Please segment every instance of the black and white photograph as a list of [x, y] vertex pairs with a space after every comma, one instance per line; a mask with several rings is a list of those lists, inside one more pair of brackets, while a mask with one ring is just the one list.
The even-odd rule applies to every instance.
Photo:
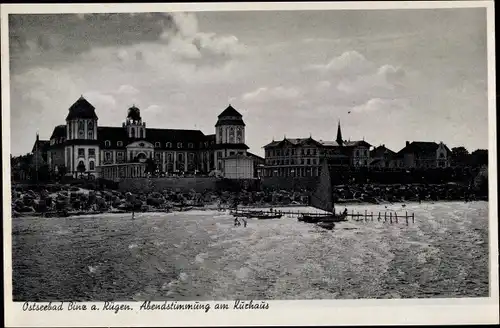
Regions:
[[[248, 317], [270, 309], [274, 301], [361, 301], [432, 300], [457, 299], [487, 303], [498, 298], [497, 254], [496, 123], [491, 56], [493, 43], [488, 1], [466, 6], [453, 7], [371, 8], [361, 1], [356, 9], [285, 8], [225, 10], [210, 6], [202, 10], [143, 10], [108, 4], [106, 10], [74, 4], [74, 10], [57, 10], [55, 3], [36, 12], [2, 12], [2, 64], [7, 63], [7, 75], [2, 72], [2, 93], [8, 95], [8, 105], [3, 102], [4, 139], [4, 217], [8, 298], [29, 316], [43, 304], [72, 310], [85, 319], [84, 306], [91, 301], [115, 314], [170, 309], [183, 316], [218, 311], [211, 302], [228, 302], [230, 310], [243, 310]], [[498, 320], [498, 312], [483, 320]]]

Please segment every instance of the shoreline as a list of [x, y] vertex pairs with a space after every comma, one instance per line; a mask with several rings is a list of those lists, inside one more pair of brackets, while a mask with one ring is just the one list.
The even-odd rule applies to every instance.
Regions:
[[[143, 214], [147, 213], [154, 214], [173, 214], [195, 212], [203, 212], [212, 211], [222, 213], [232, 210], [229, 208], [224, 208], [219, 211], [215, 206], [208, 206], [206, 207], [194, 207], [191, 209], [186, 211], [166, 210], [156, 209], [148, 211], [124, 211], [116, 210], [96, 212], [90, 212], [68, 213], [68, 215], [56, 215], [46, 216], [47, 213], [28, 212], [24, 213], [20, 213], [16, 216], [10, 216], [13, 218], [24, 218], [28, 217], [37, 218], [44, 218], [48, 219], [53, 218], [73, 218], [90, 216], [107, 215], [113, 214], [120, 215], [136, 213], [134, 214]], [[418, 201], [398, 202], [387, 202], [376, 204], [368, 202], [349, 202], [339, 203], [335, 205], [345, 205], [350, 206], [354, 205], [367, 206], [371, 205], [376, 206], [381, 206], [385, 204], [396, 205], [413, 205], [417, 204], [421, 205], [425, 204], [448, 203], [465, 203], [463, 200], [440, 200], [438, 201], [422, 201], [420, 204]], [[304, 208], [311, 207], [310, 205], [298, 204], [291, 205], [263, 204], [260, 206], [240, 206], [239, 209], [260, 209], [273, 208], [277, 209], [284, 208]], [[488, 200], [475, 200], [467, 202], [467, 203], [488, 202]], [[393, 210], [387, 209], [388, 213]]]

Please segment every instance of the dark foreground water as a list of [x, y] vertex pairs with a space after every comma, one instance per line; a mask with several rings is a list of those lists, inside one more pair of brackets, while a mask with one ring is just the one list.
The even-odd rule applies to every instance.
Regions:
[[[130, 215], [107, 215], [67, 218], [13, 218], [13, 296], [15, 301], [81, 300], [86, 301], [274, 299], [408, 298], [488, 296], [488, 202], [466, 203], [450, 202], [430, 204], [391, 205], [392, 210], [414, 212], [416, 220], [407, 227], [403, 219], [397, 224], [352, 221], [340, 224], [332, 231], [323, 230], [313, 225], [299, 222], [294, 217], [278, 220], [250, 220], [247, 227], [233, 227], [233, 217], [217, 212], [197, 212], [162, 214], [142, 213], [132, 220]], [[347, 208], [362, 212], [383, 210], [384, 206], [355, 205]]]

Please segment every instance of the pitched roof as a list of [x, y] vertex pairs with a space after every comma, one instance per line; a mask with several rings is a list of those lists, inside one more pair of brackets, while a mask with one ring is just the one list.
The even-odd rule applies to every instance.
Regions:
[[257, 155], [247, 151], [247, 153], [246, 151], [247, 156], [255, 158], [257, 160], [261, 161], [265, 161], [265, 159]]
[[[97, 132], [97, 136], [99, 143], [100, 147], [105, 147], [105, 141], [109, 140], [111, 143], [111, 148], [125, 148], [128, 140], [128, 136], [125, 128], [121, 127], [111, 127], [99, 126]], [[120, 147], [116, 146], [118, 141], [122, 141], [123, 145]]]
[[66, 125], [59, 125], [55, 127], [51, 136], [50, 139], [65, 137], [66, 137]]
[[319, 146], [322, 144], [311, 137], [308, 138], [284, 138], [283, 140], [275, 141], [272, 142], [262, 147], [264, 148], [282, 146], [286, 144], [289, 144], [293, 146], [298, 146], [306, 144], [309, 142], [313, 143]]
[[78, 119], [78, 118], [89, 119], [98, 119], [98, 118], [95, 112], [95, 107], [91, 104], [82, 96], [69, 108], [69, 112], [66, 118], [66, 120]]
[[241, 119], [242, 115], [239, 112], [230, 105], [222, 112], [222, 113], [218, 115], [218, 118], [229, 117], [235, 117], [233, 116], [240, 117]]
[[33, 152], [38, 148], [42, 153], [47, 151], [47, 150], [50, 145], [50, 141], [48, 140], [35, 140], [35, 142], [33, 146], [32, 151]]
[[[166, 147], [166, 143], [169, 142], [173, 143], [173, 147], [177, 148], [177, 143], [182, 141], [182, 149], [199, 149], [201, 142], [207, 141], [205, 135], [199, 130], [164, 129], [150, 128], [146, 128], [146, 138], [144, 139], [154, 145], [159, 141], [161, 149], [171, 149]], [[98, 127], [98, 134], [99, 144], [104, 148], [117, 149], [124, 148], [136, 139], [130, 139], [127, 134], [127, 130], [122, 127]], [[105, 147], [105, 141], [108, 140], [112, 143], [110, 147]], [[122, 141], [122, 146], [117, 145], [117, 141]], [[189, 148], [189, 143], [192, 143], [193, 148]]]
[[376, 147], [370, 152], [370, 156], [373, 158], [375, 158], [387, 156], [394, 156], [396, 153], [393, 151], [387, 148], [383, 145]]
[[[406, 146], [397, 153], [403, 154], [406, 153], [421, 153], [419, 154], [428, 153], [432, 153], [436, 151], [439, 146], [439, 144], [435, 142], [434, 142], [413, 141]], [[451, 151], [445, 144], [444, 146], [445, 148], [448, 153], [451, 153]]]

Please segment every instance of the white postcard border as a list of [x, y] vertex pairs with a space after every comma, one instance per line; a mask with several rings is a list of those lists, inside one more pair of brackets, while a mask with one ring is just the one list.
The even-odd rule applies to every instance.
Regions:
[[[496, 138], [496, 118], [494, 1], [421, 1], [417, 2], [275, 3], [188, 3], [166, 4], [59, 4], [1, 5], [2, 59], [2, 134], [4, 239], [4, 290], [6, 326], [66, 327], [71, 326], [157, 326], [284, 325], [429, 324], [498, 323], [498, 242]], [[270, 310], [232, 310], [232, 302], [222, 302], [230, 305], [230, 310], [214, 310], [215, 302], [210, 302], [211, 310], [206, 313], [202, 311], [137, 311], [142, 302], [127, 302], [119, 304], [131, 304], [135, 311], [122, 311], [116, 314], [110, 311], [62, 311], [26, 312], [22, 310], [23, 303], [12, 302], [11, 206], [10, 173], [10, 109], [8, 29], [7, 15], [15, 13], [65, 13], [195, 11], [292, 10], [349, 9], [353, 10], [378, 9], [470, 8], [483, 7], [487, 9], [488, 51], [488, 75], [489, 181], [489, 197], [490, 294], [489, 298], [427, 299], [405, 300], [323, 300], [301, 301], [268, 301]], [[90, 303], [84, 303], [89, 307], [94, 304], [101, 308], [103, 303]]]

